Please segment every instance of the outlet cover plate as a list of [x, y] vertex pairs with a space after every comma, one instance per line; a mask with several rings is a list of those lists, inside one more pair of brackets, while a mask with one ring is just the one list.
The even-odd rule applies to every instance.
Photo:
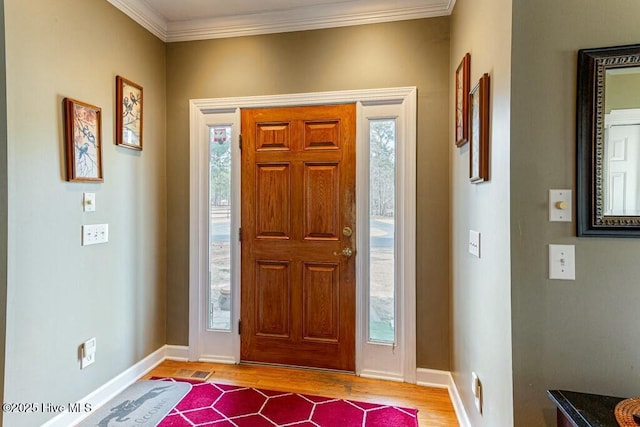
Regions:
[[108, 242], [109, 233], [108, 232], [108, 224], [88, 224], [82, 226], [82, 246], [92, 245], [102, 243]]
[[469, 253], [479, 258], [480, 258], [480, 236], [481, 238], [480, 232], [472, 230], [470, 230], [469, 233]]
[[95, 362], [96, 344], [96, 338], [94, 337], [83, 343], [82, 348], [81, 369], [83, 369]]

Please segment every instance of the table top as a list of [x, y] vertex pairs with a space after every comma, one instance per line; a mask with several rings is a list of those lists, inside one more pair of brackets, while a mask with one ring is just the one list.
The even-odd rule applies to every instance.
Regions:
[[547, 393], [551, 399], [562, 413], [577, 427], [619, 427], [615, 417], [614, 410], [617, 404], [625, 398], [584, 393], [561, 390], [549, 390]]

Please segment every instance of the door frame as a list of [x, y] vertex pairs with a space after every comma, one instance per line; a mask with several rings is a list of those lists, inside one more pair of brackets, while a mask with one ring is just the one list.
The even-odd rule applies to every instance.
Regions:
[[[202, 198], [208, 187], [202, 164], [209, 158], [202, 155], [204, 129], [211, 120], [211, 114], [238, 118], [234, 124], [239, 129], [240, 109], [246, 108], [356, 103], [356, 176], [357, 194], [363, 194], [363, 187], [368, 192], [368, 171], [358, 165], [368, 165], [368, 118], [375, 115], [376, 106], [395, 105], [402, 119], [397, 123], [403, 139], [403, 148], [398, 153], [398, 164], [403, 174], [396, 174], [396, 188], [401, 189], [396, 203], [402, 208], [395, 228], [398, 239], [399, 270], [398, 275], [403, 285], [396, 294], [398, 307], [396, 319], [399, 346], [384, 345], [401, 359], [400, 372], [388, 373], [365, 360], [365, 347], [370, 344], [367, 337], [367, 294], [363, 275], [368, 271], [364, 256], [357, 258], [356, 266], [356, 371], [358, 375], [416, 383], [416, 255], [416, 185], [417, 89], [413, 87], [389, 88], [228, 98], [196, 99], [190, 100], [190, 153], [189, 310], [189, 360], [213, 361], [227, 363], [240, 363], [240, 337], [237, 323], [240, 312], [240, 280], [239, 257], [235, 260], [237, 285], [232, 287], [232, 304], [231, 339], [235, 347], [233, 354], [215, 355], [203, 353], [203, 336], [205, 328], [202, 298], [208, 282], [208, 209]], [[368, 197], [356, 196], [357, 232], [356, 249], [368, 247], [368, 230], [363, 229], [367, 223]], [[240, 185], [237, 181], [233, 191], [239, 199]], [[233, 137], [234, 146], [238, 147], [237, 132]], [[234, 213], [239, 221], [239, 209]]]

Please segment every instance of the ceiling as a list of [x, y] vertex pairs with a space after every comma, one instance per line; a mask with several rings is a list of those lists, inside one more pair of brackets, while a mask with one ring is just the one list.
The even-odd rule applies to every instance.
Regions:
[[171, 42], [220, 38], [346, 26], [450, 15], [456, 0], [178, 0], [106, 0], [165, 42]]

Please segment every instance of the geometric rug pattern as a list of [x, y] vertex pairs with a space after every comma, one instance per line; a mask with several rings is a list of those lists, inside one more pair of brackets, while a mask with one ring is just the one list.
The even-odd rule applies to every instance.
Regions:
[[[280, 392], [246, 387], [209, 383], [191, 383], [193, 388], [157, 426], [162, 427], [181, 427], [204, 426], [227, 427], [267, 427], [282, 426], [315, 427], [418, 427], [417, 410], [399, 407], [308, 395], [288, 392]], [[167, 377], [164, 381], [177, 381]]]

